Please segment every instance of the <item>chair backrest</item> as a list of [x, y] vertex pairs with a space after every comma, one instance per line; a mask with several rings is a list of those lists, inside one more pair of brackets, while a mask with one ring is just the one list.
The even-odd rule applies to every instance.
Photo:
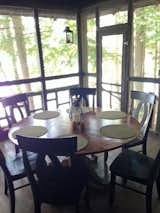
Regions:
[[[29, 138], [17, 135], [17, 138], [19, 146], [22, 149], [24, 165], [27, 173], [27, 175], [31, 185], [33, 196], [39, 197], [38, 193], [39, 189], [38, 190], [37, 180], [44, 183], [49, 184], [49, 180], [53, 174], [58, 175], [62, 168], [63, 167], [60, 161], [60, 156], [70, 156], [71, 163], [75, 155], [73, 154], [76, 152], [77, 148], [77, 137], [59, 138], [55, 139], [47, 138]], [[28, 151], [32, 152], [37, 154], [36, 167], [35, 169], [37, 178], [35, 178], [35, 174], [33, 174], [33, 171], [31, 167], [30, 162], [27, 155]], [[50, 168], [52, 164], [52, 169], [50, 169]], [[57, 173], [55, 172], [58, 171]]]
[[96, 88], [88, 88], [76, 87], [74, 88], [70, 88], [69, 92], [70, 96], [70, 102], [71, 106], [72, 104], [76, 98], [77, 101], [78, 100], [79, 105], [80, 103], [84, 106], [89, 107], [89, 96], [92, 96], [92, 107], [94, 112], [95, 104], [95, 100]]
[[[146, 137], [147, 139], [148, 132], [152, 122], [153, 113], [155, 101], [156, 97], [155, 94], [151, 93], [147, 93], [138, 91], [131, 91], [131, 113], [140, 123], [141, 129], [141, 133], [144, 138]], [[135, 106], [135, 102], [138, 102], [136, 108]]]
[[11, 125], [17, 122], [17, 118], [19, 115], [21, 120], [22, 119], [25, 117], [25, 113], [27, 117], [28, 116], [30, 115], [29, 104], [27, 96], [24, 92], [23, 94], [19, 94], [4, 98], [3, 98], [2, 102], [5, 112], [6, 117], [8, 122], [9, 127], [13, 126]]

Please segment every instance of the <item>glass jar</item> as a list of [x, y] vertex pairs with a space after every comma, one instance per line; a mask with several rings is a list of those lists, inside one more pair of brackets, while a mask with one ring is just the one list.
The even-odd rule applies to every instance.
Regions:
[[72, 121], [74, 123], [78, 125], [80, 124], [81, 120], [81, 116], [82, 112], [81, 108], [79, 104], [79, 101], [78, 100], [74, 100], [74, 102], [72, 104], [70, 111], [70, 118]]

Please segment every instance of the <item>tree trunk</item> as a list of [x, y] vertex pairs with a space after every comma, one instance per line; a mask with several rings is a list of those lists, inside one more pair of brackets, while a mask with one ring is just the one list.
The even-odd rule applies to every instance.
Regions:
[[[27, 60], [26, 50], [24, 38], [23, 34], [24, 30], [22, 20], [20, 16], [11, 16], [15, 32], [15, 37], [17, 48], [18, 55], [20, 60], [20, 63], [22, 71], [22, 75], [24, 79], [28, 79], [29, 78], [29, 74]], [[31, 87], [30, 84], [26, 84], [25, 86], [26, 90], [25, 92], [29, 92], [31, 91]], [[33, 100], [30, 102], [31, 106], [32, 108], [33, 106]]]
[[4, 70], [2, 66], [1, 60], [0, 62], [0, 73], [1, 73], [3, 78], [6, 79], [7, 79], [7, 74]]
[[12, 60], [13, 70], [14, 75], [14, 79], [18, 80], [19, 78], [17, 70], [16, 60], [16, 56], [15, 52], [16, 52], [14, 48], [13, 40], [12, 35], [10, 28], [10, 25], [8, 17], [7, 20], [8, 18], [7, 22], [8, 21], [6, 29], [7, 29], [7, 34], [8, 42], [10, 43], [8, 43], [10, 50], [10, 55]]
[[[13, 37], [13, 36], [10, 29], [10, 20], [8, 16], [6, 17], [5, 18], [4, 26], [5, 28], [6, 38], [4, 42], [8, 45], [7, 46], [5, 50], [9, 55], [10, 55], [13, 69], [14, 80], [15, 78], [17, 81], [18, 77], [16, 62], [16, 55], [15, 51], [16, 52], [14, 48]], [[3, 75], [5, 80], [10, 80], [10, 76], [6, 74], [6, 69], [5, 71], [2, 67], [2, 64], [0, 64], [1, 68], [0, 71], [4, 73], [2, 73]]]
[[[136, 32], [135, 39], [135, 52], [134, 69], [134, 76], [139, 77], [144, 77], [144, 68], [145, 52], [145, 48], [143, 40], [144, 35], [145, 34]], [[143, 91], [143, 84], [137, 84], [135, 87], [136, 90]]]
[[[15, 37], [18, 53], [18, 55], [19, 57], [22, 70], [22, 75], [24, 79], [30, 78], [29, 77], [28, 67], [27, 60], [26, 49], [24, 41], [23, 32], [24, 31], [21, 18], [20, 16], [12, 16], [12, 20], [15, 32]], [[28, 89], [31, 89], [28, 87], [26, 87], [27, 89], [27, 91], [29, 91]]]

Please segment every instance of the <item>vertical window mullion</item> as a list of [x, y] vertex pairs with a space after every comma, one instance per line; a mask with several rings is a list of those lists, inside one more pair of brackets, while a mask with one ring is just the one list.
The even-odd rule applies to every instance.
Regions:
[[47, 94], [46, 89], [45, 74], [44, 65], [43, 54], [42, 47], [41, 36], [40, 32], [39, 21], [38, 10], [36, 9], [34, 9], [34, 14], [35, 26], [36, 30], [37, 42], [39, 55], [40, 65], [41, 74], [42, 84], [42, 99], [43, 107], [46, 111], [47, 107]]

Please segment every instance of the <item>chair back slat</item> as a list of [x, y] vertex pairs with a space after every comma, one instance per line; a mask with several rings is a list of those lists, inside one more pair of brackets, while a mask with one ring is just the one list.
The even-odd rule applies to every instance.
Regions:
[[[154, 107], [155, 101], [155, 94], [151, 93], [147, 93], [136, 91], [131, 91], [131, 112], [130, 112], [140, 123], [141, 129], [141, 133], [143, 137], [147, 137], [148, 132], [151, 125], [153, 114]], [[138, 104], [136, 108], [134, 108], [134, 105], [135, 101], [138, 101]], [[140, 121], [139, 118], [140, 114], [142, 114]]]
[[143, 126], [146, 120], [148, 115], [148, 110], [149, 112], [148, 107], [148, 106], [146, 102], [145, 103], [141, 102], [139, 102], [137, 106], [136, 110], [134, 110], [133, 115], [138, 121], [139, 114], [141, 113], [141, 109], [143, 108], [143, 115], [141, 120], [140, 125]]

